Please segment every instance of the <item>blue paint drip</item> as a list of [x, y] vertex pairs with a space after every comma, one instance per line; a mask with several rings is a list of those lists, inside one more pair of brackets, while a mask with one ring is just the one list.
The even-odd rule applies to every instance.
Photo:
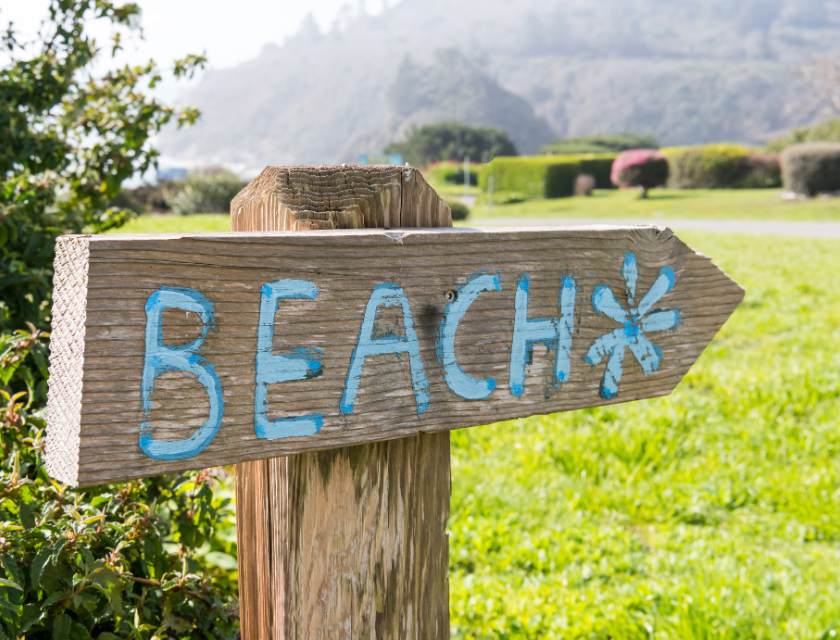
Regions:
[[456, 299], [447, 305], [439, 329], [439, 334], [436, 344], [437, 358], [443, 369], [443, 377], [450, 391], [463, 398], [471, 400], [479, 400], [487, 398], [496, 387], [496, 382], [492, 377], [477, 379], [465, 373], [456, 361], [454, 346], [458, 325], [470, 306], [481, 293], [494, 290], [501, 291], [500, 276], [482, 275], [474, 274], [467, 283], [458, 288]]
[[[353, 352], [344, 390], [340, 403], [340, 411], [343, 415], [352, 413], [366, 359], [376, 355], [409, 353], [412, 387], [414, 391], [418, 417], [427, 409], [430, 401], [429, 386], [420, 355], [419, 344], [413, 325], [413, 319], [409, 303], [401, 287], [393, 283], [382, 283], [375, 286], [367, 304], [356, 347]], [[399, 305], [402, 309], [405, 337], [388, 336], [375, 339], [372, 336], [376, 314], [380, 306], [390, 307]]]
[[622, 267], [621, 272], [625, 280], [628, 303], [631, 307], [634, 303], [634, 300], [638, 275], [637, 265], [635, 256], [633, 253], [629, 253], [625, 256], [625, 260]]
[[561, 312], [561, 318], [527, 320], [530, 281], [528, 274], [523, 274], [517, 285], [515, 300], [515, 318], [511, 352], [509, 385], [511, 394], [518, 398], [524, 394], [525, 371], [528, 355], [536, 344], [541, 343], [557, 350], [555, 362], [555, 379], [561, 383], [567, 380], [570, 372], [571, 362], [570, 358], [576, 287], [575, 281], [570, 277], [565, 278], [561, 286], [558, 304]]
[[292, 349], [291, 354], [277, 355], [272, 353], [274, 334], [274, 319], [279, 299], [314, 299], [319, 292], [316, 286], [308, 281], [296, 279], [285, 279], [272, 283], [264, 284], [261, 289], [260, 313], [257, 334], [255, 404], [255, 432], [258, 438], [271, 440], [289, 437], [308, 436], [318, 433], [323, 425], [323, 414], [315, 414], [290, 418], [280, 418], [270, 421], [267, 417], [267, 399], [268, 385], [313, 378], [321, 375], [323, 371], [322, 363], [316, 354], [323, 355], [323, 351], [316, 349]]
[[[144, 419], [141, 423], [139, 444], [144, 453], [155, 460], [176, 460], [189, 458], [199, 454], [213, 439], [221, 426], [224, 404], [219, 378], [213, 366], [200, 357], [200, 348], [208, 332], [214, 325], [214, 306], [196, 290], [185, 288], [162, 287], [149, 297], [145, 306], [146, 317], [144, 365], [141, 386]], [[210, 409], [208, 418], [200, 428], [189, 438], [173, 441], [158, 441], [151, 436], [152, 426], [148, 423], [152, 406], [151, 399], [155, 378], [168, 371], [182, 371], [205, 387], [209, 395]], [[184, 346], [164, 346], [162, 342], [162, 311], [173, 308], [197, 313], [203, 324], [200, 337]]]

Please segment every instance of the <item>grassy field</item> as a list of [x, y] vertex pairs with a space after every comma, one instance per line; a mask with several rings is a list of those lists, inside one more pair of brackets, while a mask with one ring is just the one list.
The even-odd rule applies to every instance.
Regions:
[[[531, 201], [506, 205], [495, 205], [491, 213], [485, 203], [472, 207], [470, 218], [462, 224], [469, 226], [472, 222], [497, 218], [594, 218], [701, 219], [796, 220], [840, 221], [840, 198], [793, 201], [782, 200], [778, 190], [663, 190], [653, 190], [649, 198], [641, 200], [635, 192], [620, 190], [596, 191], [593, 196]], [[196, 216], [140, 216], [121, 228], [119, 232], [161, 232], [226, 231], [230, 230], [228, 214], [204, 214]], [[435, 188], [447, 199], [456, 200], [463, 192], [463, 186], [436, 183]], [[472, 187], [471, 194], [478, 195], [478, 188]]]
[[505, 423], [454, 433], [450, 584], [453, 636], [459, 638], [828, 638], [840, 631], [840, 428], [840, 243], [685, 233], [684, 241], [710, 255], [748, 290], [744, 303], [673, 395], [668, 398]]
[[[840, 629], [840, 354], [840, 242], [681, 232], [683, 240], [711, 257], [748, 291], [744, 302], [672, 396], [668, 398], [503, 423], [452, 433], [453, 490], [450, 529], [452, 637], [464, 639], [562, 638], [799, 639], [835, 638]], [[186, 218], [142, 218], [124, 231], [224, 230], [226, 216]], [[623, 202], [627, 194], [616, 192], [579, 203]], [[751, 192], [735, 192], [731, 200], [745, 202]]]
[[[652, 191], [648, 199], [639, 199], [637, 192], [625, 190], [597, 190], [592, 196], [530, 201], [505, 205], [494, 205], [491, 212], [486, 204], [478, 204], [472, 208], [470, 217], [474, 219], [499, 217], [512, 218], [526, 217], [531, 218], [553, 217], [564, 218], [728, 219], [840, 221], [840, 198], [788, 201], [781, 198], [779, 190], [678, 190], [658, 189]], [[447, 199], [454, 199], [463, 194], [463, 186], [435, 184], [435, 188]], [[474, 187], [470, 193], [478, 196], [478, 190]]]

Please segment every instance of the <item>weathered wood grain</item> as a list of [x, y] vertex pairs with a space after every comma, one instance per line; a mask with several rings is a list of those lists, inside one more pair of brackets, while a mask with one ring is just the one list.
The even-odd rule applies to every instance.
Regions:
[[[58, 317], [53, 352], [78, 354], [62, 361], [73, 373], [51, 379], [50, 400], [79, 394], [68, 386], [82, 367], [81, 403], [50, 404], [48, 470], [66, 483], [85, 485], [393, 438], [428, 431], [458, 428], [513, 418], [669, 394], [741, 300], [744, 292], [705, 257], [691, 250], [666, 229], [642, 226], [521, 230], [367, 230], [216, 234], [69, 236], [58, 239], [59, 256], [71, 245], [88, 261], [57, 263], [57, 277], [61, 283], [65, 269], [87, 272], [87, 281], [79, 277], [59, 299], [85, 300], [84, 313]], [[195, 288], [215, 306], [216, 321], [201, 346], [201, 356], [214, 365], [225, 401], [220, 430], [202, 453], [185, 460], [153, 460], [138, 447], [147, 298], [162, 286]], [[583, 360], [595, 339], [618, 328], [615, 320], [596, 312], [591, 301], [596, 287], [607, 285], [621, 304], [626, 304], [621, 266], [631, 252], [638, 262], [637, 301], [653, 285], [665, 265], [674, 270], [675, 285], [655, 306], [667, 310], [680, 309], [681, 322], [677, 329], [654, 333], [649, 338], [663, 350], [659, 370], [647, 374], [628, 351], [616, 396], [599, 396], [606, 365], [591, 366]], [[320, 291], [315, 299], [282, 299], [276, 311], [273, 354], [288, 354], [294, 349], [322, 349], [322, 376], [269, 386], [267, 401], [270, 419], [317, 413], [324, 415], [320, 434], [271, 440], [257, 438], [254, 431], [255, 361], [261, 285], [284, 279], [312, 281]], [[388, 354], [366, 359], [353, 412], [343, 414], [339, 407], [365, 310], [374, 287], [383, 283], [398, 283], [409, 301], [429, 393], [429, 406], [419, 417], [409, 358]], [[512, 395], [509, 379], [517, 284], [523, 273], [530, 277], [528, 319], [556, 318], [561, 279], [571, 275], [577, 286], [569, 379], [559, 383], [554, 376], [555, 351], [539, 344], [533, 350], [522, 397]], [[462, 370], [476, 378], [494, 377], [497, 387], [486, 400], [466, 400], [452, 393], [443, 380], [436, 345], [447, 296], [479, 271], [500, 275], [501, 291], [482, 292], [460, 321], [454, 349]], [[191, 435], [208, 417], [208, 393], [202, 385], [178, 371], [156, 377], [149, 420], [157, 440], [179, 440]], [[198, 337], [201, 324], [197, 315], [175, 310], [163, 316], [164, 343], [177, 345]], [[403, 335], [401, 312], [382, 306], [377, 315], [376, 332]]]
[[[444, 431], [284, 457], [243, 462], [236, 464], [238, 559], [242, 633], [245, 640], [370, 637], [385, 638], [449, 638], [448, 543], [445, 531], [449, 513], [449, 433]], [[336, 169], [269, 169], [232, 204], [232, 231], [319, 227], [323, 222], [311, 223], [314, 210], [334, 209], [335, 191], [345, 192], [350, 181], [357, 192], [372, 189], [374, 206], [363, 205], [365, 210], [382, 210], [384, 214], [364, 215], [362, 227], [405, 226], [433, 217], [429, 225], [452, 226], [448, 209], [426, 185], [416, 189], [419, 173], [411, 169], [373, 168], [344, 167]], [[286, 187], [290, 170], [298, 191], [307, 191], [306, 207], [289, 212], [297, 196]], [[419, 208], [401, 194], [410, 189], [421, 200]], [[408, 209], [432, 212], [425, 215], [402, 215]], [[323, 173], [351, 176], [323, 181]], [[358, 180], [359, 172], [370, 177], [368, 182]], [[341, 225], [347, 215], [332, 216]], [[343, 200], [354, 209], [354, 199]]]
[[237, 524], [239, 559], [240, 611], [243, 640], [272, 640], [284, 638], [449, 638], [448, 542], [445, 530], [449, 512], [450, 481], [449, 464], [449, 434], [444, 432], [237, 464]]

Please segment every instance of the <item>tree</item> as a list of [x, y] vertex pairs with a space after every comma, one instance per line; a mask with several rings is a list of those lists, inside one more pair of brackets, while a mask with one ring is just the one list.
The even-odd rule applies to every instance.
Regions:
[[611, 174], [612, 182], [622, 188], [639, 188], [641, 198], [647, 198], [649, 189], [665, 185], [669, 175], [669, 166], [667, 158], [656, 150], [639, 149], [621, 152], [613, 163]]
[[814, 58], [811, 62], [800, 67], [799, 72], [804, 81], [809, 85], [817, 98], [823, 105], [832, 111], [840, 114], [840, 56], [834, 55], [827, 55]]
[[410, 164], [423, 167], [431, 163], [446, 160], [462, 161], [466, 155], [475, 161], [489, 162], [494, 156], [513, 156], [518, 155], [517, 149], [505, 131], [488, 127], [467, 125], [456, 122], [446, 122], [438, 124], [433, 124], [412, 128], [405, 141], [391, 143], [384, 148], [386, 153], [402, 154]]
[[[192, 123], [199, 114], [191, 108], [178, 112], [146, 94], [165, 73], [153, 63], [116, 68], [96, 78], [92, 65], [103, 53], [85, 29], [92, 18], [109, 22], [114, 35], [109, 48], [112, 57], [120, 48], [123, 35], [138, 24], [139, 6], [100, 0], [52, 0], [37, 40], [23, 43], [11, 24], [2, 39], [7, 62], [0, 72], [0, 338], [0, 480], [0, 637], [73, 640], [131, 637], [142, 640], [175, 636], [233, 638], [236, 625], [232, 609], [235, 587], [222, 571], [209, 580], [210, 568], [198, 558], [197, 549], [205, 544], [217, 551], [216, 528], [224, 522], [227, 506], [210, 491], [214, 478], [206, 472], [77, 491], [48, 479], [43, 466], [45, 414], [46, 352], [44, 331], [49, 322], [55, 237], [61, 234], [102, 231], [122, 224], [132, 213], [109, 206], [124, 180], [155, 165], [157, 154], [149, 141], [167, 122]], [[175, 77], [189, 76], [204, 63], [204, 56], [190, 56], [173, 64]]]

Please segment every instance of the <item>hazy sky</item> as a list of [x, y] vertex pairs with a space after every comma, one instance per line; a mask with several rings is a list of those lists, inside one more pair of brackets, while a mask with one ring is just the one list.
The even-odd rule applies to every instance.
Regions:
[[[296, 32], [307, 13], [312, 12], [322, 31], [330, 29], [342, 11], [357, 11], [361, 0], [248, 0], [137, 0], [143, 10], [142, 24], [144, 39], [125, 43], [126, 55], [135, 62], [152, 57], [161, 64], [188, 53], [200, 53], [206, 50], [211, 68], [230, 67], [256, 56], [267, 42], [281, 44], [284, 38]], [[17, 28], [25, 34], [34, 35], [49, 4], [48, 0], [0, 0], [0, 24], [4, 28], [11, 19]], [[392, 6], [400, 0], [362, 0], [368, 13], [380, 13], [384, 5]], [[98, 28], [94, 32], [107, 39], [108, 28]]]

